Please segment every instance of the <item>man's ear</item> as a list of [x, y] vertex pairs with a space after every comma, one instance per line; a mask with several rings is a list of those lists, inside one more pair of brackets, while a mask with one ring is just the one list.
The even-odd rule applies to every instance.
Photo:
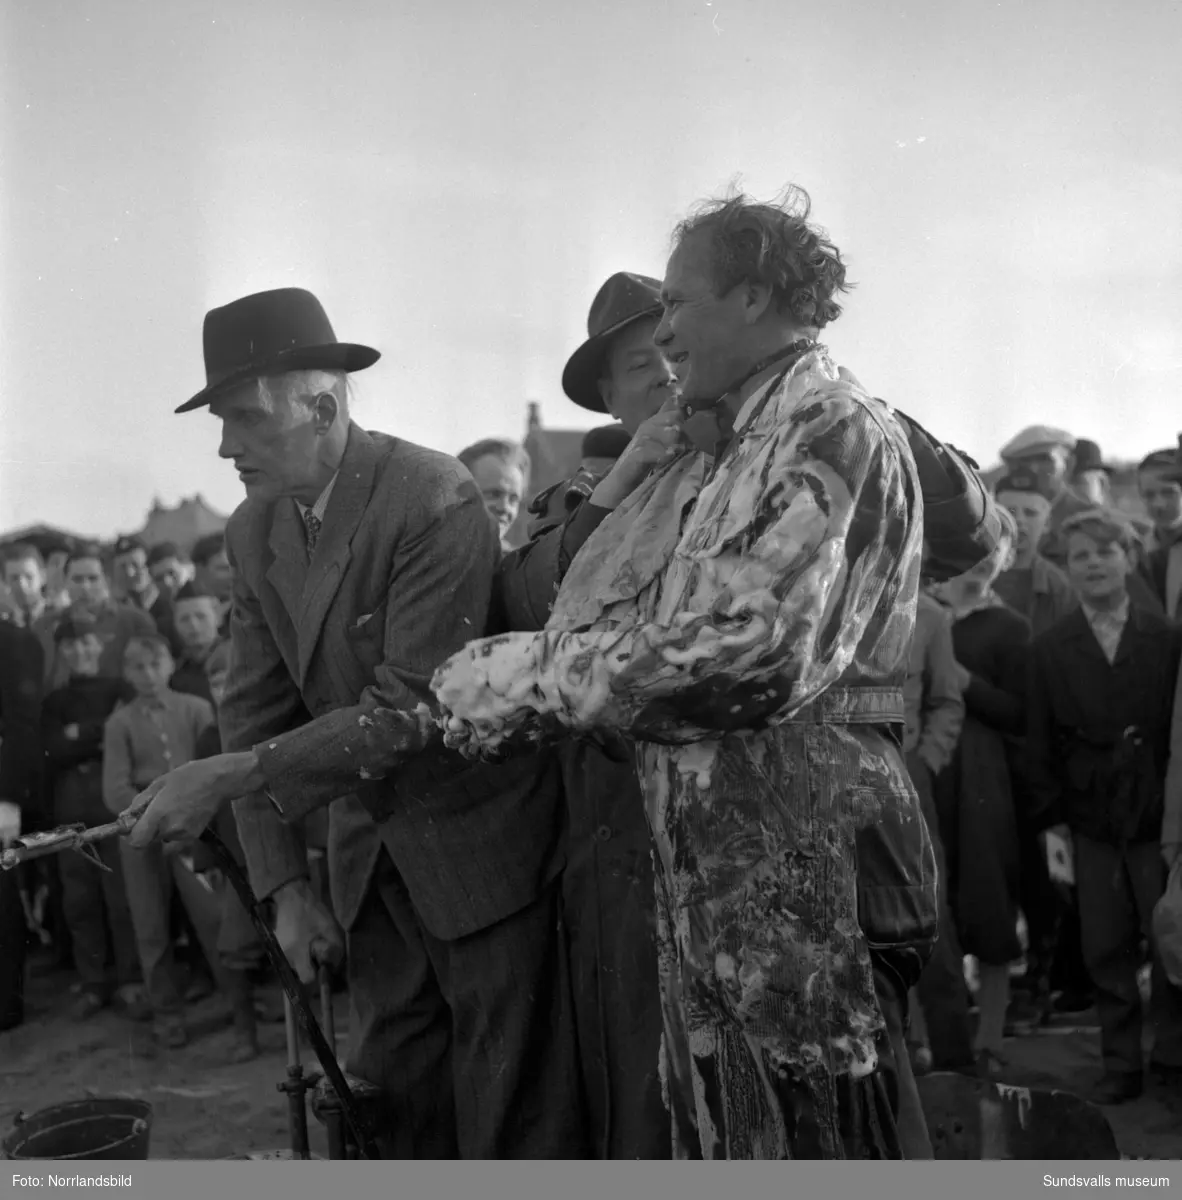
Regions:
[[313, 420], [317, 433], [324, 434], [330, 431], [334, 426], [340, 412], [340, 406], [337, 398], [329, 392], [321, 392], [315, 399], [313, 405]]
[[747, 282], [740, 285], [743, 290], [742, 295], [743, 314], [745, 323], [749, 325], [754, 325], [764, 316], [773, 302], [773, 291], [769, 285]]

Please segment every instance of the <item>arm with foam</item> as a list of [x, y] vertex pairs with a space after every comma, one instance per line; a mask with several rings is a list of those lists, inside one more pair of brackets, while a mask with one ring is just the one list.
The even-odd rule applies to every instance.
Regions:
[[602, 632], [547, 631], [539, 635], [511, 634], [474, 643], [444, 665], [432, 681], [454, 743], [471, 738], [489, 747], [543, 719], [577, 730], [612, 728], [653, 742], [684, 743], [729, 730], [750, 729], [793, 714], [828, 689], [843, 673], [872, 619], [886, 613], [886, 622], [909, 624], [914, 618], [911, 606], [895, 604], [902, 573], [894, 569], [902, 556], [919, 545], [910, 514], [915, 508], [914, 484], [906, 469], [903, 437], [890, 437], [883, 422], [841, 384], [830, 384], [809, 405], [807, 396], [745, 466], [719, 510], [709, 543], [684, 549], [695, 558], [689, 578], [698, 611], [682, 609], [663, 622], [643, 622]]

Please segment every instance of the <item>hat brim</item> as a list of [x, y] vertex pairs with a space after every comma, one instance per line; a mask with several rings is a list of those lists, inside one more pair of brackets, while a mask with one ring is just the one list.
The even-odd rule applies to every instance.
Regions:
[[380, 352], [370, 347], [348, 343], [334, 343], [328, 345], [292, 348], [268, 359], [245, 365], [205, 388], [175, 410], [177, 414], [189, 412], [206, 406], [221, 393], [249, 379], [298, 370], [337, 370], [351, 373], [367, 369], [379, 360]]
[[638, 321], [662, 314], [663, 308], [659, 303], [650, 308], [632, 315], [588, 339], [571, 355], [563, 371], [562, 386], [565, 393], [573, 402], [587, 410], [600, 413], [607, 412], [599, 391], [599, 383], [608, 343], [619, 332]]

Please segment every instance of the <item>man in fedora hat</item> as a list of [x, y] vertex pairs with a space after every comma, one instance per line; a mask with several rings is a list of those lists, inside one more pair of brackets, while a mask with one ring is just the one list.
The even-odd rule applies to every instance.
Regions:
[[[311, 979], [314, 961], [338, 958], [345, 928], [352, 1013], [347, 1068], [384, 1091], [383, 1148], [389, 1157], [578, 1157], [583, 1149], [573, 1049], [558, 934], [561, 804], [558, 763], [546, 753], [520, 755], [501, 765], [472, 764], [442, 753], [404, 762], [424, 744], [418, 716], [432, 669], [485, 626], [498, 548], [496, 531], [469, 474], [451, 457], [360, 427], [350, 419], [346, 376], [377, 361], [377, 350], [338, 342], [318, 300], [305, 290], [285, 289], [246, 297], [207, 314], [203, 336], [208, 385], [177, 411], [208, 407], [222, 425], [221, 456], [233, 461], [248, 493], [225, 530], [233, 578], [230, 668], [219, 716], [225, 752], [167, 775], [136, 802], [141, 814], [131, 842], [194, 836], [232, 798], [254, 891], [275, 898], [279, 938], [304, 979]], [[313, 895], [297, 822], [331, 801], [329, 864], [335, 919]]]

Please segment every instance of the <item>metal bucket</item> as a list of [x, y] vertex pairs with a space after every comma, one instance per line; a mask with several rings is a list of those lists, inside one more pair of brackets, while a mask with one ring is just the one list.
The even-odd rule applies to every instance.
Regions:
[[1120, 1155], [1111, 1125], [1098, 1107], [1066, 1092], [1009, 1086], [953, 1073], [931, 1073], [916, 1080], [936, 1160], [1118, 1160]]
[[68, 1102], [41, 1110], [27, 1117], [23, 1114], [17, 1115], [13, 1128], [0, 1144], [5, 1158], [12, 1160], [147, 1160], [153, 1115], [151, 1106], [143, 1101], [128, 1098], [110, 1097]]

